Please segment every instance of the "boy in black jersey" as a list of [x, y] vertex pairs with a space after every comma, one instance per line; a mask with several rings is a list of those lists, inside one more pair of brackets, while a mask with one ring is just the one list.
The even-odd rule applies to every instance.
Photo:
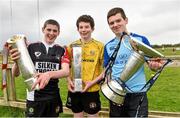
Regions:
[[[36, 71], [38, 72], [37, 77], [37, 82], [33, 85], [32, 89], [37, 84], [39, 84], [40, 91], [35, 90], [31, 92], [27, 91], [27, 101], [26, 116], [29, 117], [58, 117], [59, 115], [63, 110], [61, 98], [59, 93], [58, 82], [58, 78], [68, 76], [69, 72], [69, 58], [66, 49], [54, 43], [56, 39], [60, 32], [60, 27], [58, 22], [54, 20], [50, 19], [44, 23], [42, 30], [44, 37], [42, 41], [40, 42], [33, 43], [29, 45], [28, 46], [28, 51], [33, 62], [35, 66]], [[11, 48], [10, 53], [12, 60], [16, 62], [20, 55], [18, 51], [18, 49], [12, 49]], [[15, 63], [12, 70], [15, 76], [19, 76], [19, 71], [17, 63]]]

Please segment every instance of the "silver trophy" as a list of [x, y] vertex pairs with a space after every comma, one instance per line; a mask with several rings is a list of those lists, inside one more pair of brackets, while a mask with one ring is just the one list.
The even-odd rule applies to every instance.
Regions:
[[82, 47], [79, 45], [73, 45], [72, 48], [73, 59], [72, 64], [73, 68], [74, 82], [74, 86], [75, 84], [74, 90], [75, 92], [79, 92], [82, 91], [82, 85], [81, 70], [82, 66], [81, 62], [82, 58]]
[[122, 82], [125, 82], [129, 80], [137, 71], [144, 63], [145, 62], [144, 57], [145, 56], [149, 57], [150, 58], [164, 57], [164, 55], [163, 55], [154, 49], [150, 47], [136, 39], [129, 36], [130, 40], [130, 43], [133, 49], [130, 50], [133, 51], [131, 56], [129, 57], [128, 61], [125, 66], [120, 76], [121, 81], [118, 81], [110, 79], [109, 80], [108, 82], [102, 84], [101, 89], [102, 92], [106, 97], [107, 98], [113, 102], [120, 105], [123, 104], [125, 95], [126, 95], [126, 91], [124, 87], [123, 86]]
[[[36, 79], [34, 76], [36, 72], [34, 65], [31, 59], [27, 49], [26, 40], [27, 40], [25, 36], [25, 35], [20, 34], [12, 36], [10, 39], [8, 39], [7, 43], [11, 45], [13, 49], [14, 48], [17, 48], [20, 54], [20, 57], [17, 61], [19, 68], [21, 72], [22, 76], [23, 77], [25, 81], [24, 81], [26, 84], [29, 91], [32, 91], [31, 88], [34, 83], [35, 83]], [[37, 84], [34, 90], [39, 90], [39, 85]]]

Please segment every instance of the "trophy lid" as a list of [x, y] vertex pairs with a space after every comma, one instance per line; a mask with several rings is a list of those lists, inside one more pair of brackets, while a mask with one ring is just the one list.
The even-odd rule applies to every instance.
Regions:
[[142, 51], [144, 55], [152, 58], [160, 57], [164, 57], [164, 55], [154, 49], [140, 41], [133, 37], [131, 37], [131, 38], [133, 42], [134, 44], [135, 42], [135, 47], [136, 47], [138, 51]]
[[20, 39], [26, 39], [25, 35], [23, 34], [18, 34], [14, 35], [6, 41], [9, 43], [14, 43]]

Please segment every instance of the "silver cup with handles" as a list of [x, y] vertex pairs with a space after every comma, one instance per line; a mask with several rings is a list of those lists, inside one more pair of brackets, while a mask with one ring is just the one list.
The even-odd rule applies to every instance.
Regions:
[[151, 58], [164, 57], [161, 53], [150, 47], [145, 44], [134, 38], [129, 36], [129, 40], [132, 47], [132, 50], [131, 48], [132, 53], [127, 62], [120, 76], [121, 81], [118, 81], [111, 79], [111, 77], [106, 76], [108, 81], [103, 83], [101, 86], [101, 90], [105, 97], [111, 101], [117, 104], [121, 105], [123, 104], [126, 93], [127, 93], [125, 88], [124, 87], [123, 83], [124, 83], [130, 79], [143, 65], [145, 61], [144, 56], [147, 56]]
[[[17, 48], [20, 54], [20, 58], [17, 61], [19, 68], [21, 72], [21, 74], [28, 89], [28, 91], [32, 91], [31, 89], [32, 85], [36, 82], [36, 78], [34, 76], [36, 72], [34, 65], [31, 59], [27, 49], [26, 41], [27, 39], [25, 35], [21, 34], [18, 34], [13, 36], [7, 40], [7, 43], [13, 47], [11, 48]], [[36, 85], [34, 90], [39, 90], [39, 86], [38, 84]]]

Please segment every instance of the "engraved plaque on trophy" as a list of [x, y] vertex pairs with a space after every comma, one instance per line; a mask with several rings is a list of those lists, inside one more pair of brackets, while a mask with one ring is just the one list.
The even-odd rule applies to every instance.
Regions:
[[72, 48], [73, 59], [72, 63], [73, 67], [74, 83], [75, 86], [74, 89], [75, 92], [79, 92], [82, 91], [82, 84], [81, 71], [82, 63], [81, 65], [82, 53], [82, 47], [79, 45], [73, 45]]

